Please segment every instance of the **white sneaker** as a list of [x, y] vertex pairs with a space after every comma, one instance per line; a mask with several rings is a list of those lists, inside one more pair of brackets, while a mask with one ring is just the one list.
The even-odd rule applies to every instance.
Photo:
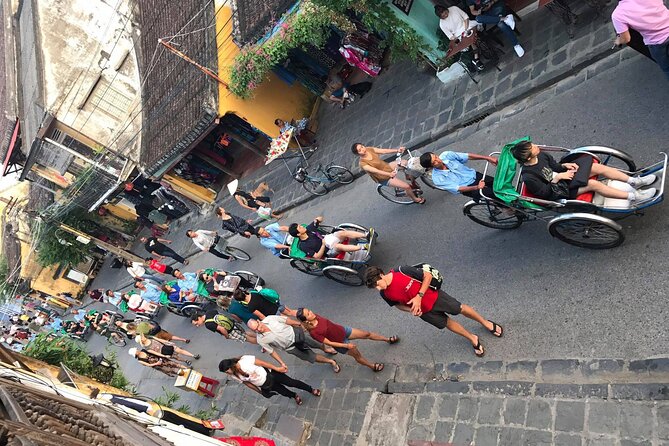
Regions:
[[646, 201], [652, 199], [655, 195], [657, 191], [655, 188], [647, 188], [649, 189], [638, 190], [634, 191], [634, 200], [630, 200], [633, 202], [641, 202]]
[[514, 46], [514, 49], [518, 57], [522, 57], [525, 53], [525, 52], [522, 46], [518, 44]]
[[514, 17], [510, 14], [502, 18], [502, 21], [506, 24], [513, 30], [515, 29], [515, 21]]
[[654, 174], [644, 176], [640, 177], [634, 177], [630, 178], [629, 184], [636, 189], [643, 187], [648, 186], [654, 183], [657, 178]]

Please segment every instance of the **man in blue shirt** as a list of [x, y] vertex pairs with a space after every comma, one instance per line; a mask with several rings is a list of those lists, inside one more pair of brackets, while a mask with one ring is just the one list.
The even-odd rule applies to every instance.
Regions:
[[197, 274], [193, 272], [189, 272], [183, 273], [180, 270], [176, 269], [173, 271], [173, 275], [177, 280], [177, 284], [181, 290], [192, 291], [193, 293], [197, 293], [198, 287], [198, 281]]
[[280, 251], [283, 249], [289, 248], [289, 246], [285, 244], [286, 234], [288, 230], [288, 226], [281, 226], [277, 223], [273, 223], [263, 228], [262, 227], [258, 228], [258, 234], [261, 245], [271, 251], [276, 256], [280, 256]]
[[162, 292], [161, 288], [157, 285], [152, 283], [147, 282], [137, 281], [135, 284], [135, 288], [139, 291], [140, 297], [144, 300], [156, 303], [160, 303], [160, 296]]
[[421, 155], [420, 160], [420, 165], [426, 169], [432, 169], [432, 181], [437, 188], [448, 191], [454, 194], [462, 194], [470, 197], [477, 201], [481, 198], [480, 189], [487, 197], [492, 197], [493, 193], [492, 186], [493, 178], [487, 175], [485, 176], [466, 165], [469, 160], [483, 160], [495, 165], [497, 164], [497, 159], [490, 156], [459, 152], [445, 151], [438, 156], [432, 152], [428, 152]]

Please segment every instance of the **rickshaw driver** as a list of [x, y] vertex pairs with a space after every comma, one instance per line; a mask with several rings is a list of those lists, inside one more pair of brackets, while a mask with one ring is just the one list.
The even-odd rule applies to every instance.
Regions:
[[323, 236], [316, 231], [323, 219], [323, 216], [317, 216], [306, 228], [296, 223], [291, 224], [288, 231], [291, 236], [299, 238], [298, 247], [309, 257], [317, 259], [322, 259], [328, 250], [333, 250], [339, 252], [353, 252], [365, 249], [369, 249], [369, 245], [352, 244], [348, 245], [343, 244], [343, 238], [356, 239], [366, 238], [371, 235], [360, 232], [347, 230], [342, 230]]
[[489, 162], [495, 166], [497, 163], [497, 159], [490, 156], [462, 152], [444, 151], [438, 156], [432, 152], [426, 152], [420, 156], [420, 166], [426, 169], [432, 169], [432, 181], [437, 188], [456, 194], [466, 195], [478, 202], [482, 196], [478, 191], [483, 189], [486, 196], [490, 197], [494, 196], [492, 186], [494, 178], [488, 175], [484, 176], [480, 173], [466, 165], [469, 160], [480, 160]]
[[281, 226], [277, 223], [272, 223], [263, 228], [264, 227], [258, 227], [258, 236], [261, 245], [270, 251], [276, 256], [280, 256], [281, 250], [291, 248], [285, 244], [285, 236], [284, 232], [288, 232], [288, 226]]

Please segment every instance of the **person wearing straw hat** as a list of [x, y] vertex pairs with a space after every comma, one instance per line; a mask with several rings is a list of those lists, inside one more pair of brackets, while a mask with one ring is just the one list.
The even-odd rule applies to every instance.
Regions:
[[162, 358], [143, 349], [139, 350], [133, 347], [128, 350], [128, 354], [138, 360], [141, 365], [155, 369], [169, 376], [176, 376], [182, 370], [186, 370], [189, 368], [167, 358]]

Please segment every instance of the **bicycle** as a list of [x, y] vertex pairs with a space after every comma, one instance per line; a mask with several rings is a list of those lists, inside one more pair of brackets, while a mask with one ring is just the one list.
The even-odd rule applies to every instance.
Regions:
[[330, 192], [326, 185], [335, 183], [342, 184], [350, 184], [354, 179], [353, 175], [350, 170], [344, 167], [330, 163], [324, 167], [319, 163], [311, 174], [307, 169], [309, 166], [306, 160], [300, 163], [293, 174], [293, 178], [302, 185], [305, 190], [310, 193], [317, 196], [322, 196]]
[[237, 260], [248, 261], [252, 258], [248, 253], [241, 249], [233, 246], [226, 245], [222, 252], [232, 257]]
[[[419, 177], [424, 184], [433, 189], [437, 189], [432, 182], [430, 169], [424, 169], [419, 162], [419, 157], [414, 157], [410, 150], [406, 149], [404, 153], [408, 154], [408, 159], [402, 160], [403, 153], [398, 152], [396, 156], [396, 171], [403, 170], [407, 180], [410, 184], [414, 193], [419, 196], [424, 193], [416, 181]], [[400, 188], [394, 187], [387, 184], [377, 184], [377, 191], [382, 197], [394, 203], [408, 205], [416, 203], [412, 198], [408, 196], [405, 190]]]

